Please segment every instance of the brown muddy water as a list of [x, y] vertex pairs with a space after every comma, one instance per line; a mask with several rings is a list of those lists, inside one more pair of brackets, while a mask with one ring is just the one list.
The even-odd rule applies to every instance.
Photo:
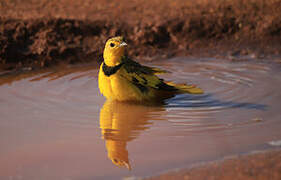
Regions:
[[189, 82], [197, 85], [204, 89], [205, 95], [179, 95], [166, 101], [163, 106], [148, 106], [119, 103], [107, 101], [99, 94], [97, 76], [98, 70], [92, 66], [64, 68], [53, 70], [46, 70], [40, 73], [13, 75], [2, 75], [0, 81], [0, 179], [24, 180], [71, 179], [87, 180], [94, 179], [119, 179], [131, 177], [144, 177], [154, 175], [171, 169], [187, 167], [195, 163], [219, 159], [225, 156], [272, 148], [271, 144], [276, 144], [281, 138], [281, 65], [259, 61], [247, 61], [233, 62], [216, 59], [196, 59], [177, 58], [169, 60], [153, 62], [148, 64], [169, 70], [171, 73], [161, 77], [180, 83]]

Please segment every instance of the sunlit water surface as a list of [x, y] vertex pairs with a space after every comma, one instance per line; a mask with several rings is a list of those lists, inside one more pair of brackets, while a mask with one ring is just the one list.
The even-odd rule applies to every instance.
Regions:
[[0, 179], [21, 179], [25, 180], [70, 179], [88, 180], [93, 179], [120, 179], [131, 176], [142, 177], [153, 175], [172, 169], [187, 167], [195, 163], [219, 159], [225, 156], [244, 153], [271, 147], [268, 142], [281, 140], [281, 70], [280, 65], [261, 62], [234, 62], [212, 59], [190, 59], [178, 58], [165, 61], [154, 62], [148, 64], [165, 69], [172, 72], [161, 77], [180, 83], [188, 82], [197, 85], [206, 91], [204, 95], [179, 95], [166, 101], [164, 106], [148, 106], [106, 102], [99, 92], [97, 77], [98, 70], [92, 67], [77, 67], [55, 70], [49, 70], [39, 73], [3, 76], [0, 80]]

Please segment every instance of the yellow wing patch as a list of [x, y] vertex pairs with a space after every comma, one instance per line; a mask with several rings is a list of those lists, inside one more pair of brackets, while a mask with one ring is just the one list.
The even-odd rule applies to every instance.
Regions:
[[180, 84], [176, 84], [172, 82], [166, 82], [167, 84], [175, 87], [180, 91], [184, 93], [195, 94], [203, 94], [204, 92], [204, 91], [195, 85]]

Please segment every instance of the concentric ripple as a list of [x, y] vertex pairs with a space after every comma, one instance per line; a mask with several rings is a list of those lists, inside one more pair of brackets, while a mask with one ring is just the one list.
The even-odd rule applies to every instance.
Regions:
[[[279, 106], [275, 98], [281, 98], [281, 94], [277, 89], [281, 89], [280, 68], [263, 63], [249, 62], [230, 62], [213, 59], [197, 60], [173, 59], [160, 64], [172, 73], [164, 76], [169, 79], [181, 83], [187, 82], [195, 84], [204, 89], [205, 94], [201, 95], [196, 95], [182, 94], [168, 100], [165, 106], [169, 112], [168, 119], [173, 125], [177, 127], [177, 132], [182, 131], [202, 132], [212, 129], [229, 129], [258, 123], [255, 119], [262, 119], [260, 114], [268, 114], [271, 110], [273, 114], [278, 114], [278, 112], [273, 112], [275, 108]], [[223, 121], [217, 118], [223, 113], [225, 117]]]

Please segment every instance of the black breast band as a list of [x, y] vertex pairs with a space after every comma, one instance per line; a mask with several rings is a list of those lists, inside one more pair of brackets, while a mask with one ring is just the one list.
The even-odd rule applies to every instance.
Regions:
[[104, 62], [102, 68], [102, 69], [105, 75], [109, 77], [110, 76], [114, 74], [122, 67], [123, 63], [118, 64], [120, 65], [112, 66], [107, 66]]

